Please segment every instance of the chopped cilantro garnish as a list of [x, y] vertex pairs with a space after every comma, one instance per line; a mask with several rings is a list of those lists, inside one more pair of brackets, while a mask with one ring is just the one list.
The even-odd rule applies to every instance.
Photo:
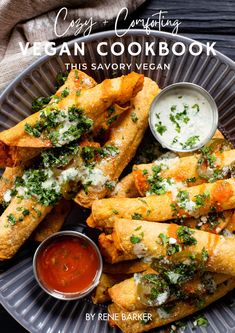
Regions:
[[193, 237], [194, 231], [185, 226], [180, 226], [177, 231], [177, 236], [181, 243], [185, 245], [195, 245], [197, 242], [196, 238]]
[[68, 96], [70, 91], [69, 92], [69, 88], [66, 87], [61, 93], [61, 97], [65, 98], [66, 97]]
[[115, 185], [115, 183], [110, 181], [106, 181], [105, 186], [107, 189], [112, 190], [114, 189]]
[[75, 79], [78, 80], [79, 79], [78, 70], [76, 69], [75, 68], [74, 73]]
[[63, 73], [59, 72], [56, 77], [55, 79], [56, 83], [56, 86], [59, 87], [63, 85], [67, 79], [68, 73]]
[[70, 144], [63, 147], [60, 147], [46, 150], [41, 153], [42, 161], [43, 166], [47, 168], [50, 167], [62, 167], [68, 164], [73, 158], [73, 157], [77, 155], [80, 149], [77, 143], [70, 143]]
[[42, 212], [38, 209], [35, 207], [33, 207], [33, 209], [36, 213], [38, 217], [41, 217], [42, 216]]
[[197, 135], [193, 136], [192, 136], [187, 139], [185, 143], [181, 143], [183, 149], [192, 148], [195, 146], [200, 139], [201, 138]]
[[111, 125], [118, 119], [119, 115], [116, 115], [112, 117], [113, 118], [108, 119], [107, 124], [109, 127]]
[[214, 153], [213, 155], [213, 153], [209, 147], [204, 147], [201, 149], [201, 153], [202, 155], [198, 161], [198, 165], [199, 163], [200, 165], [204, 163], [205, 162], [207, 162], [210, 167], [213, 168], [215, 167], [216, 157]]
[[206, 200], [210, 197], [209, 193], [205, 193], [201, 194], [195, 195], [194, 199], [195, 197], [196, 208], [200, 208], [205, 206], [206, 202]]
[[143, 226], [139, 226], [133, 230], [137, 231], [140, 230], [142, 227]]
[[147, 175], [148, 174], [148, 170], [146, 169], [145, 169], [142, 171], [143, 175]]
[[196, 113], [198, 113], [200, 109], [198, 104], [195, 104], [191, 107], [196, 110]]
[[171, 143], [173, 145], [177, 143], [178, 141], [178, 137], [177, 136], [175, 137], [174, 138]]
[[[25, 192], [24, 197], [33, 197], [37, 198], [37, 201], [43, 205], [47, 206], [54, 205], [58, 202], [61, 197], [60, 188], [57, 183], [55, 178], [51, 178], [53, 173], [44, 169], [29, 169], [24, 172], [23, 178], [16, 178], [15, 185], [16, 191], [18, 187], [23, 187]], [[42, 186], [46, 183], [50, 177], [50, 186]]]
[[81, 155], [83, 159], [86, 164], [91, 162], [94, 159], [95, 155], [95, 147], [91, 147], [87, 146], [82, 148]]
[[50, 102], [51, 98], [52, 97], [38, 97], [34, 98], [34, 99], [32, 103], [32, 110], [36, 112], [41, 110], [46, 105]]
[[33, 127], [27, 123], [25, 126], [25, 131], [32, 136], [39, 137], [43, 134], [43, 137], [49, 138], [54, 146], [61, 146], [68, 143], [76, 140], [80, 138], [82, 134], [88, 133], [91, 129], [93, 124], [92, 120], [85, 116], [83, 110], [82, 110], [73, 106], [68, 108], [68, 113], [60, 110], [53, 110], [53, 108], [45, 109], [40, 113], [40, 118]]
[[204, 248], [202, 250], [201, 257], [202, 255], [202, 259], [205, 263], [209, 258], [209, 254], [208, 251]]
[[208, 327], [208, 323], [209, 324], [207, 319], [202, 315], [200, 315], [194, 319], [193, 324], [194, 326], [207, 327]]
[[30, 214], [30, 213], [28, 209], [24, 209], [22, 212], [23, 215], [26, 216]]
[[170, 114], [169, 118], [174, 125], [175, 123], [175, 129], [179, 134], [181, 130], [181, 128], [179, 124], [176, 119], [176, 117], [172, 114]]
[[24, 127], [25, 132], [32, 136], [36, 137], [40, 137], [41, 136], [41, 132], [35, 128], [30, 125], [31, 124], [26, 123]]
[[119, 153], [119, 149], [112, 145], [108, 144], [101, 147], [83, 147], [82, 150], [81, 155], [85, 162], [90, 164], [95, 157], [97, 153], [99, 155], [102, 157], [106, 157], [115, 156]]
[[178, 245], [177, 243], [175, 244], [170, 244], [167, 248], [167, 255], [170, 256], [176, 253], [181, 252], [182, 248], [179, 243]]
[[113, 107], [111, 107], [107, 110], [109, 115], [111, 115], [115, 112], [115, 108]]
[[159, 123], [155, 124], [156, 131], [161, 135], [163, 135], [163, 133], [167, 131], [167, 128], [164, 124], [163, 126], [161, 120]]
[[161, 239], [162, 245], [166, 246], [169, 242], [169, 237], [165, 234], [161, 233], [161, 235], [160, 233], [158, 237]]
[[186, 183], [188, 183], [188, 184], [196, 182], [196, 177], [190, 177], [192, 178], [188, 178], [186, 179]]
[[161, 241], [161, 244], [166, 247], [166, 253], [169, 257], [170, 256], [176, 253], [181, 251], [182, 249], [180, 245], [181, 244], [173, 243], [175, 244], [170, 244], [170, 238], [166, 235], [162, 233], [158, 235], [160, 236], [159, 237]]
[[15, 216], [11, 213], [11, 215], [10, 213], [7, 217], [8, 221], [11, 225], [15, 225], [17, 221], [16, 220]]
[[101, 148], [97, 149], [97, 151], [102, 157], [115, 156], [119, 153], [119, 149], [116, 147], [110, 144], [107, 144], [105, 145]]
[[177, 201], [180, 207], [182, 208], [186, 208], [186, 205], [189, 200], [189, 195], [188, 191], [184, 190], [182, 190], [178, 192], [177, 195]]
[[138, 120], [138, 118], [135, 112], [132, 112], [131, 115], [131, 119], [135, 124]]
[[161, 164], [159, 165], [154, 165], [152, 168], [152, 175], [147, 178], [147, 179], [149, 186], [149, 193], [153, 193], [158, 195], [165, 194], [166, 192], [166, 183], [167, 181], [170, 185], [171, 184], [171, 180], [170, 179], [164, 180], [160, 175], [160, 173], [162, 169], [162, 165]]
[[138, 213], [134, 213], [132, 216], [132, 219], [136, 220], [140, 220], [143, 219], [142, 215]]
[[132, 235], [130, 238], [130, 240], [132, 244], [136, 244], [140, 242], [142, 239], [142, 238], [138, 236]]
[[184, 111], [177, 113], [176, 112], [175, 118], [179, 121], [181, 121], [185, 123], [186, 124], [188, 123], [190, 119], [187, 115], [187, 112], [185, 107], [184, 106]]

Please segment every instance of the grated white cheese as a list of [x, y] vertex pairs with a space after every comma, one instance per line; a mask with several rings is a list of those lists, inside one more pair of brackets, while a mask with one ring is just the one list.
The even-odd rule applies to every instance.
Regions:
[[71, 122], [67, 120], [63, 119], [63, 123], [62, 121], [61, 126], [58, 131], [59, 134], [58, 141], [57, 145], [61, 146], [70, 142], [74, 140], [74, 137], [71, 135], [66, 135], [66, 140], [64, 136], [64, 135], [71, 127], [72, 126], [76, 126], [77, 124], [77, 122]]
[[133, 249], [134, 254], [139, 258], [145, 257], [147, 252], [147, 247], [142, 243], [136, 243], [138, 244], [134, 244]]
[[141, 274], [139, 273], [134, 273], [134, 277], [133, 275], [135, 283], [138, 284], [140, 283], [141, 278]]
[[147, 256], [145, 257], [141, 260], [145, 263], [151, 263], [154, 257], [152, 256]]
[[195, 210], [196, 206], [196, 203], [193, 201], [191, 200], [189, 200], [185, 202], [185, 207], [186, 211], [187, 211], [191, 213]]
[[70, 168], [61, 172], [59, 179], [59, 183], [63, 183], [68, 181], [75, 180], [77, 177], [79, 173], [79, 172], [76, 168], [72, 167], [73, 168]]
[[120, 140], [115, 140], [114, 145], [117, 146], [121, 146], [122, 145], [122, 141]]
[[103, 171], [96, 167], [93, 169], [88, 173], [86, 181], [91, 181], [92, 185], [98, 188], [100, 188], [104, 186], [105, 184], [109, 179], [108, 177], [104, 175]]
[[23, 187], [21, 186], [17, 188], [18, 195], [24, 197], [28, 191], [26, 187]]
[[174, 238], [170, 237], [169, 239], [169, 243], [170, 245], [178, 243], [176, 242], [178, 241]]
[[198, 226], [202, 226], [202, 225], [207, 223], [208, 219], [208, 216], [202, 216], [199, 218], [199, 222], [197, 224]]
[[168, 291], [164, 291], [164, 292], [158, 295], [157, 298], [157, 304], [160, 305], [164, 304], [168, 298], [169, 294]]
[[155, 165], [160, 165], [162, 166], [162, 170], [166, 170], [167, 169], [176, 167], [177, 163], [179, 163], [180, 158], [173, 153], [167, 153], [163, 155], [154, 162]]
[[6, 203], [10, 202], [12, 198], [11, 194], [11, 190], [8, 190], [4, 193], [3, 198], [4, 202]]

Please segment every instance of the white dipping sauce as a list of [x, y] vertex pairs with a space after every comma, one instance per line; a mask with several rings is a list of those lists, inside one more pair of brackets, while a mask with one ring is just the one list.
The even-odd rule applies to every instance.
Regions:
[[189, 88], [175, 88], [163, 94], [159, 99], [151, 115], [151, 123], [154, 130], [161, 139], [161, 141], [167, 145], [172, 147], [172, 150], [190, 150], [196, 147], [207, 139], [212, 130], [213, 122], [213, 111], [207, 99], [201, 93]]

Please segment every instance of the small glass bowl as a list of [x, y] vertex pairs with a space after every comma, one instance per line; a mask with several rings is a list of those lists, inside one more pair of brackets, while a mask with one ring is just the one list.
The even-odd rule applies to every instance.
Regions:
[[[157, 95], [153, 101], [150, 109], [149, 118], [149, 124], [152, 134], [163, 147], [175, 152], [192, 152], [198, 150], [210, 141], [217, 129], [218, 125], [218, 109], [214, 99], [212, 97], [205, 89], [200, 86], [193, 83], [185, 82], [181, 82], [179, 83], [175, 83], [170, 85], [165, 88]], [[152, 122], [153, 116], [156, 111], [158, 103], [165, 94], [172, 90], [173, 91], [180, 88], [190, 90], [194, 90], [206, 99], [209, 103], [212, 115], [212, 121], [210, 130], [208, 133], [207, 137], [199, 142], [193, 148], [181, 149], [173, 147], [169, 142], [165, 142], [162, 138], [160, 134], [155, 131], [154, 126]]]
[[[99, 283], [103, 268], [103, 264], [101, 255], [99, 250], [97, 246], [90, 238], [83, 234], [79, 232], [73, 231], [62, 231], [54, 234], [46, 238], [38, 247], [34, 255], [33, 260], [33, 269], [36, 280], [42, 289], [51, 296], [58, 299], [63, 300], [76, 300], [84, 297], [88, 295]], [[64, 236], [73, 238], [76, 237], [80, 239], [84, 240], [90, 244], [96, 252], [99, 263], [97, 264], [99, 265], [95, 276], [93, 280], [91, 285], [87, 288], [81, 291], [70, 293], [65, 293], [53, 290], [48, 287], [41, 278], [38, 272], [37, 267], [37, 262], [38, 258], [42, 251], [59, 238]]]

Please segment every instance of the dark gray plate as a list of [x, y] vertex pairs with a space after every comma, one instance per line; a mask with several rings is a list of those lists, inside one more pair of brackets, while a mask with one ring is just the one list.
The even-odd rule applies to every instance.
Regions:
[[[87, 63], [89, 68], [91, 63], [132, 63], [132, 70], [136, 70], [135, 63], [170, 63], [170, 70], [166, 71], [156, 70], [138, 71], [157, 81], [161, 88], [175, 82], [186, 81], [198, 84], [205, 88], [215, 99], [219, 109], [219, 125], [225, 136], [235, 144], [235, 91], [234, 87], [235, 77], [235, 63], [218, 52], [215, 56], [208, 57], [205, 52], [205, 47], [201, 56], [195, 57], [189, 54], [188, 47], [192, 40], [180, 36], [176, 36], [166, 33], [152, 32], [149, 37], [141, 30], [134, 30], [120, 38], [116, 37], [114, 32], [99, 33], [76, 40], [86, 42], [86, 56], [55, 56], [51, 57], [45, 56], [41, 58], [15, 79], [13, 83], [6, 89], [0, 98], [0, 131], [10, 127], [31, 114], [31, 102], [35, 96], [50, 95], [56, 90], [53, 84], [57, 73], [65, 70], [64, 63], [70, 62], [77, 63]], [[0, 300], [2, 304], [17, 321], [32, 333], [106, 333], [117, 332], [118, 330], [109, 328], [107, 321], [86, 321], [86, 313], [103, 313], [107, 312], [106, 306], [94, 306], [89, 299], [67, 302], [55, 300], [43, 292], [34, 279], [32, 267], [32, 258], [35, 248], [35, 244], [27, 242], [11, 262], [1, 264], [0, 269], [5, 270], [0, 276]], [[102, 41], [107, 41], [108, 45], [121, 40], [127, 47], [131, 41], [136, 41], [143, 45], [146, 41], [151, 42], [166, 41], [170, 47], [177, 40], [185, 43], [187, 51], [184, 56], [178, 57], [170, 54], [164, 58], [157, 56], [145, 56], [143, 52], [137, 57], [130, 56], [126, 53], [121, 57], [109, 56], [101, 57], [96, 52], [96, 45]], [[197, 328], [197, 332], [221, 333], [230, 332], [235, 332], [235, 310], [228, 305], [235, 297], [235, 293], [231, 293], [222, 300], [214, 304], [205, 311], [206, 316], [211, 324], [208, 328]], [[95, 238], [96, 231], [91, 231], [84, 224], [86, 212], [75, 208], [70, 215], [65, 228], [83, 231]], [[105, 78], [113, 77], [113, 70], [106, 70], [86, 71], [99, 82]], [[115, 76], [127, 73], [128, 69], [121, 71], [116, 71]], [[187, 332], [192, 332], [192, 324], [189, 319]], [[72, 48], [74, 41], [71, 41], [68, 46]]]

